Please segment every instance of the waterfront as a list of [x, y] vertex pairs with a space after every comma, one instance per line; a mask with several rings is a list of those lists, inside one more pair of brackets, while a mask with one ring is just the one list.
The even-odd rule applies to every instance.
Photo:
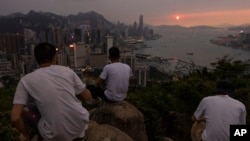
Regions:
[[206, 67], [211, 68], [210, 63], [216, 62], [218, 58], [221, 58], [226, 55], [232, 57], [236, 60], [240, 60], [244, 61], [250, 59], [250, 49], [239, 49], [222, 46], [215, 45], [210, 43], [210, 40], [215, 38], [219, 36], [226, 36], [231, 33], [232, 35], [237, 34], [237, 31], [231, 31], [219, 29], [174, 29], [176, 28], [170, 29], [164, 29], [154, 28], [154, 32], [163, 36], [157, 40], [150, 40], [143, 42], [148, 46], [153, 48], [143, 48], [134, 51], [134, 53], [143, 54], [148, 54], [153, 57], [174, 58], [186, 61], [187, 62], [193, 63], [197, 65]]

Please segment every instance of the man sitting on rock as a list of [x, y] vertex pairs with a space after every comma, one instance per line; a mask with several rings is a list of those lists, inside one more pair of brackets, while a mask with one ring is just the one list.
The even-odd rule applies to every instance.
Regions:
[[86, 87], [86, 86], [73, 70], [67, 67], [56, 65], [56, 50], [55, 46], [49, 43], [39, 43], [34, 50], [35, 58], [39, 66], [38, 69], [22, 77], [17, 86], [13, 102], [13, 106], [11, 116], [12, 123], [13, 123], [20, 133], [20, 141], [29, 141], [33, 136], [26, 130], [27, 124], [42, 140], [49, 141], [71, 141], [75, 139], [83, 137], [88, 126], [89, 118], [89, 112], [82, 105], [81, 101], [77, 98], [77, 94], [81, 96], [86, 100], [92, 99], [90, 92]]
[[[245, 124], [246, 124], [246, 110], [244, 104], [237, 100], [230, 97], [234, 92], [234, 87], [232, 82], [228, 80], [222, 80], [217, 83], [217, 88], [212, 92], [217, 95], [213, 96], [210, 96], [203, 98], [195, 112], [192, 118], [195, 121], [205, 121], [205, 128], [202, 133], [202, 136], [197, 138], [199, 138], [203, 141], [229, 141], [229, 129], [230, 125]], [[194, 135], [195, 129], [193, 128], [200, 129], [194, 126], [199, 125], [195, 123], [192, 130], [193, 133], [190, 135]], [[195, 139], [196, 138], [191, 139], [194, 141]], [[204, 124], [200, 124], [202, 127], [203, 125]]]
[[115, 102], [122, 101], [126, 98], [130, 79], [133, 76], [131, 68], [126, 64], [119, 62], [120, 56], [120, 52], [118, 48], [116, 47], [111, 47], [109, 50], [109, 58], [111, 62], [112, 63], [105, 65], [101, 73], [97, 82], [97, 87], [93, 85], [90, 85], [86, 87], [91, 91], [92, 96], [96, 99], [100, 98], [109, 103]]

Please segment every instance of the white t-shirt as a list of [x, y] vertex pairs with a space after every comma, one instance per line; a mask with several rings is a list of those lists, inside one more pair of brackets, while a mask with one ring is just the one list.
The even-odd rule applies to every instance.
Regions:
[[54, 65], [50, 65], [52, 66], [37, 69], [33, 72], [28, 74], [21, 79], [18, 84], [15, 95], [14, 99], [13, 104], [22, 104], [26, 105], [28, 101], [29, 96], [33, 98], [35, 103], [41, 114], [41, 118], [38, 124], [38, 128], [42, 136], [45, 140], [62, 141], [70, 141], [77, 137], [84, 136], [85, 130], [87, 129], [89, 120], [89, 112], [83, 107], [81, 101], [75, 96], [84, 90], [85, 85], [75, 73], [69, 68], [62, 66]]
[[117, 62], [106, 65], [105, 68], [104, 66], [102, 73], [100, 74], [100, 78], [106, 81], [106, 89], [104, 93], [109, 100], [114, 101], [121, 101], [125, 99], [127, 94], [129, 84], [129, 80], [131, 76], [132, 78], [132, 71], [130, 67], [126, 64], [118, 62]]
[[196, 119], [200, 119], [204, 114], [206, 121], [206, 125], [205, 129], [202, 134], [202, 141], [229, 141], [229, 137], [230, 125], [233, 124], [246, 124], [246, 110], [244, 105], [240, 102], [239, 101], [232, 98], [227, 95], [217, 95], [215, 96], [211, 96], [203, 98], [195, 112], [194, 115]]

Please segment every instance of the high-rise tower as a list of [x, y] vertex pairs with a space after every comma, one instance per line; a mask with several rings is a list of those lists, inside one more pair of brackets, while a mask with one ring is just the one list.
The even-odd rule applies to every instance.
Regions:
[[140, 15], [139, 23], [138, 32], [138, 36], [141, 38], [143, 38], [143, 15]]

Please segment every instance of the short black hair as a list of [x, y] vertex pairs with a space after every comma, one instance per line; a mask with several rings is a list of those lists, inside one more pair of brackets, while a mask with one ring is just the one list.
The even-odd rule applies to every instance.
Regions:
[[41, 43], [40, 43], [36, 45], [34, 51], [34, 55], [36, 60], [39, 65], [45, 63], [50, 63], [55, 55], [56, 55], [56, 47], [53, 45], [49, 43], [45, 42]]
[[213, 90], [211, 91], [215, 94], [223, 94], [227, 95], [226, 94], [232, 97], [234, 97], [235, 93], [234, 90], [235, 92], [235, 86], [232, 81], [231, 81], [227, 79], [222, 79], [224, 80], [219, 80], [217, 83], [216, 88]]
[[120, 53], [119, 48], [118, 48], [115, 46], [114, 46], [110, 48], [109, 51], [109, 58], [112, 59], [119, 59], [120, 57]]

